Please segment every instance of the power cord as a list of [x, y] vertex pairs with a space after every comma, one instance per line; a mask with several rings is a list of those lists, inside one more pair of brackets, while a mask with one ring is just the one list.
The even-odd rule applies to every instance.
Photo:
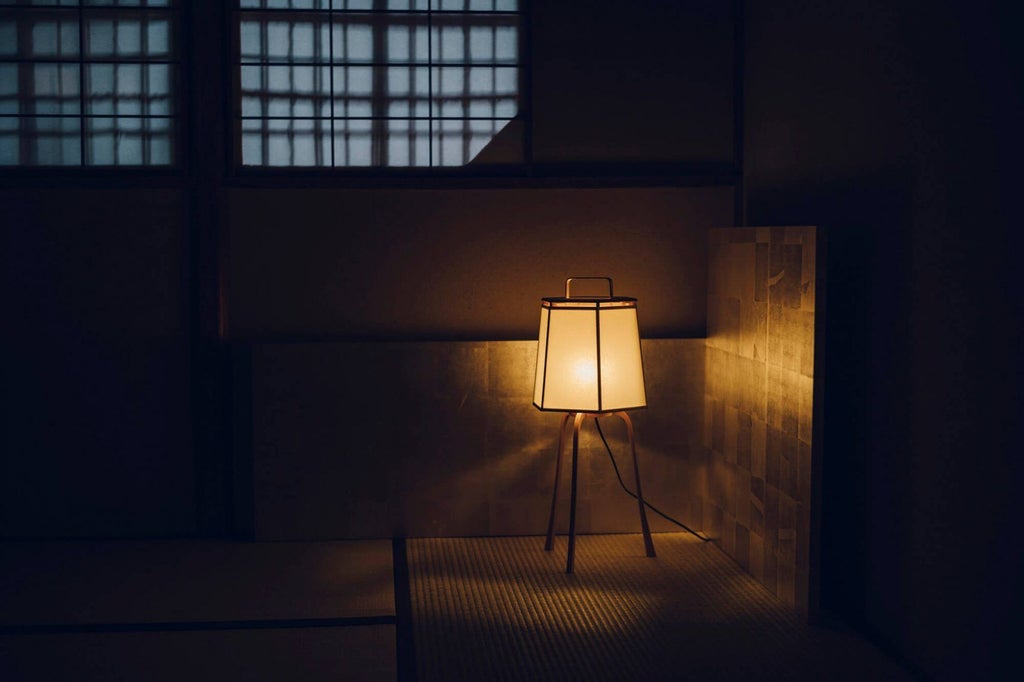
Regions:
[[[599, 419], [595, 418], [594, 421], [598, 432], [612, 463], [615, 473], [620, 485], [625, 492], [635, 499], [638, 499], [637, 495], [627, 487], [622, 478], [611, 448], [604, 434], [599, 422]], [[646, 500], [642, 501], [646, 507], [668, 521], [682, 528], [704, 542], [708, 542], [713, 539], [701, 535], [681, 522], [667, 515], [655, 507]]]

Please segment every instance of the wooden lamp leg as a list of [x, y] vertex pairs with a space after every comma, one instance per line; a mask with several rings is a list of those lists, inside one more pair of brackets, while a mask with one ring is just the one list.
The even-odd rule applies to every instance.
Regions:
[[572, 574], [574, 565], [575, 535], [575, 525], [577, 498], [577, 486], [579, 433], [585, 414], [577, 412], [573, 424], [573, 444], [572, 459], [570, 515], [568, 549], [566, 568], [566, 574]]
[[[570, 418], [572, 418], [572, 458], [568, 549], [566, 567], [566, 574], [572, 574], [574, 569], [575, 529], [577, 498], [579, 445], [579, 434], [584, 419], [596, 416], [584, 413], [567, 413], [562, 420], [559, 433], [553, 493], [546, 540], [544, 550], [551, 551], [554, 545], [555, 521], [560, 479], [562, 456]], [[625, 411], [613, 413], [624, 421], [626, 425], [633, 457], [634, 478], [643, 538], [647, 557], [657, 557], [647, 518], [639, 470], [638, 458], [632, 422]]]
[[557, 504], [560, 480], [560, 473], [563, 449], [564, 449], [564, 439], [566, 432], [572, 413], [567, 413], [562, 420], [559, 433], [558, 447], [556, 453], [556, 464], [551, 507], [546, 541], [544, 549], [547, 551], [552, 551], [554, 544], [554, 531], [556, 508]]
[[656, 557], [655, 549], [649, 528], [643, 496], [639, 471], [637, 453], [632, 422], [627, 413], [625, 411], [616, 413], [626, 424], [632, 452], [634, 468], [635, 483], [643, 536], [647, 557]]

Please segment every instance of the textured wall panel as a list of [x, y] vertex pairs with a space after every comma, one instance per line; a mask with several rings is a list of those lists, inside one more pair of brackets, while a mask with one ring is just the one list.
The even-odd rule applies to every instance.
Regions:
[[774, 593], [801, 610], [808, 610], [811, 597], [811, 527], [816, 279], [821, 275], [817, 269], [816, 227], [715, 229], [710, 234], [704, 445], [711, 452], [706, 491], [705, 528], [735, 560]]
[[[532, 407], [536, 341], [505, 342], [265, 344], [254, 346], [251, 365], [252, 393], [253, 497], [255, 535], [262, 539], [295, 539], [542, 534], [547, 527], [560, 413], [543, 413]], [[643, 341], [648, 409], [633, 411], [645, 494], [657, 507], [687, 523], [699, 525], [703, 502], [698, 495], [704, 462], [699, 429], [703, 413], [704, 340], [700, 339]], [[581, 533], [639, 531], [636, 503], [621, 490], [593, 423], [586, 422], [581, 440], [577, 528]], [[633, 489], [632, 466], [621, 420], [601, 419], [626, 483]], [[560, 526], [564, 533], [568, 518], [568, 474], [564, 473]], [[652, 515], [652, 529], [668, 530], [674, 527]]]

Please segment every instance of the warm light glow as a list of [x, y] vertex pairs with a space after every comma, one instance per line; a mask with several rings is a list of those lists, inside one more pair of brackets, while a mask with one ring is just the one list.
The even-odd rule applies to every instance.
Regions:
[[545, 298], [542, 304], [534, 403], [541, 410], [604, 412], [643, 407], [646, 403], [635, 298], [609, 297], [571, 297]]
[[573, 373], [577, 386], [577, 390], [586, 391], [591, 391], [595, 390], [597, 379], [596, 363], [594, 363], [593, 358], [584, 358], [579, 359], [575, 364], [573, 369]]

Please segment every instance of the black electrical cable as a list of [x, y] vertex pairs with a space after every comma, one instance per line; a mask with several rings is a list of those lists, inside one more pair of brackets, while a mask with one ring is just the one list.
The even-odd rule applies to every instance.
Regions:
[[[599, 419], [595, 418], [594, 421], [601, 439], [609, 456], [620, 485], [626, 493], [635, 499], [638, 499], [637, 495], [627, 487], [622, 478], [611, 448], [604, 434], [599, 422]], [[656, 508], [646, 500], [642, 502], [647, 508], [672, 523], [682, 528], [704, 542], [711, 541], [711, 538], [705, 537], [699, 534], [695, 531], [679, 521], [669, 516]]]

